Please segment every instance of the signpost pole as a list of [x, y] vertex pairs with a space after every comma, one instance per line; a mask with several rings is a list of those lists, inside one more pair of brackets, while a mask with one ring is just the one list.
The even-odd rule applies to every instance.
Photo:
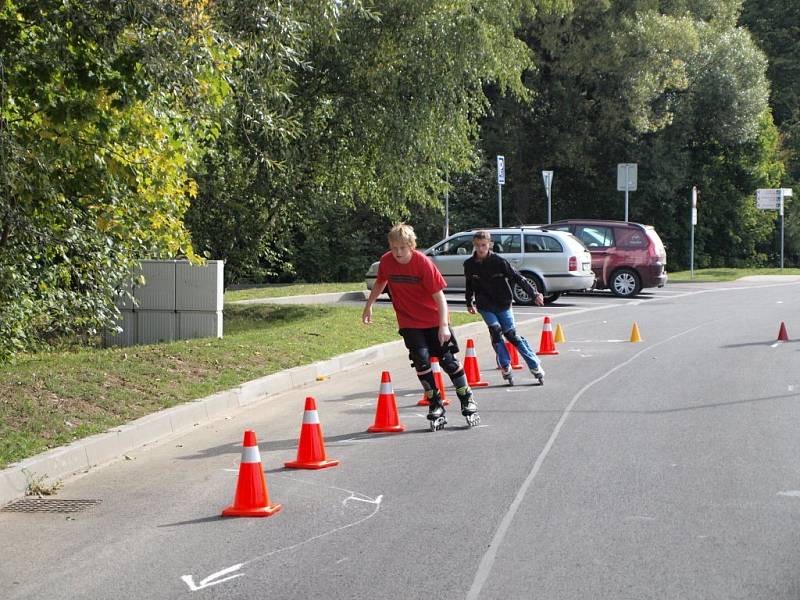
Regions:
[[781, 249], [780, 268], [782, 272], [784, 268], [784, 198], [783, 189], [780, 189], [778, 195], [779, 207], [779, 211], [781, 222]]
[[497, 159], [497, 172], [498, 194], [498, 225], [501, 229], [503, 227], [502, 210], [502, 186], [505, 182], [505, 167], [504, 156], [498, 154]]
[[693, 185], [691, 203], [692, 207], [691, 209], [690, 246], [690, 279], [694, 279], [694, 238], [695, 226], [697, 223], [697, 210], [696, 206], [697, 198], [697, 187]]
[[624, 221], [628, 223], [628, 216], [629, 194], [629, 164], [625, 164], [625, 210]]
[[449, 237], [449, 173], [446, 177], [446, 182], [447, 186], [445, 190], [445, 227], [444, 236], [445, 238]]

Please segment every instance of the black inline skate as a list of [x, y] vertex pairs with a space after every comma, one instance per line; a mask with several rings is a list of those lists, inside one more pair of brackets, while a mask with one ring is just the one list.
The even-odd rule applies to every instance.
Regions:
[[445, 415], [445, 411], [438, 390], [425, 391], [429, 401], [429, 411], [426, 418], [429, 420], [431, 432], [443, 429], [447, 422]]
[[477, 413], [478, 408], [474, 401], [472, 392], [470, 388], [466, 387], [467, 388], [459, 388], [455, 391], [460, 399], [462, 416], [466, 418], [467, 426], [472, 427], [477, 426], [480, 422], [480, 417]]

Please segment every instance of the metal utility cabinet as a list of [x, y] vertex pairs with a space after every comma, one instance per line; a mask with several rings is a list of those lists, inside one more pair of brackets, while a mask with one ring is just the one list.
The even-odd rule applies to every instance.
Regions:
[[[106, 346], [128, 346], [138, 344], [148, 344], [206, 337], [223, 337], [223, 279], [224, 260], [207, 261], [204, 265], [193, 265], [189, 261], [144, 260], [139, 264], [145, 283], [141, 285], [134, 283], [130, 286], [136, 303], [131, 303], [129, 299], [121, 298], [119, 306], [122, 315], [117, 324], [123, 330], [119, 333], [110, 331], [104, 333], [103, 339]], [[132, 281], [139, 281], [138, 273]]]

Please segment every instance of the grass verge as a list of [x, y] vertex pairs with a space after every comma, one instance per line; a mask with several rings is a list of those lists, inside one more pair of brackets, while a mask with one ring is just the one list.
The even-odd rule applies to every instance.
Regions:
[[225, 291], [224, 302], [230, 302], [263, 298], [269, 298], [338, 292], [367, 291], [365, 281], [350, 283], [324, 283], [302, 284], [273, 284], [243, 289]]
[[[19, 356], [14, 363], [0, 367], [0, 468], [53, 447], [100, 432], [165, 408], [214, 393], [281, 370], [310, 363], [380, 343], [399, 339], [394, 313], [388, 305], [375, 307], [373, 325], [364, 327], [360, 322], [362, 307], [322, 305], [269, 305], [229, 306], [225, 307], [225, 337], [221, 339], [199, 339], [165, 344], [106, 349], [84, 348]], [[479, 317], [462, 313], [452, 313], [453, 325], [476, 321]]]
[[695, 269], [693, 279], [690, 270], [674, 272], [669, 272], [669, 283], [707, 282], [728, 281], [735, 280], [746, 276], [765, 275], [800, 275], [800, 269], [796, 268], [786, 268], [782, 270], [778, 268], [711, 268], [707, 269]]

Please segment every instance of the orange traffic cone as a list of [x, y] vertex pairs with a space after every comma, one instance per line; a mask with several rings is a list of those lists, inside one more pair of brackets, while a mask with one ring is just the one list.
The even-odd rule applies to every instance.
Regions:
[[486, 387], [490, 384], [481, 380], [481, 375], [474, 347], [474, 341], [470, 338], [468, 338], [464, 362], [464, 369], [468, 385], [471, 387]]
[[405, 430], [405, 426], [400, 422], [394, 393], [389, 372], [383, 370], [382, 374], [379, 394], [374, 424], [368, 428], [368, 432], [401, 432]]
[[[441, 369], [438, 358], [432, 356], [431, 363], [432, 371], [434, 375], [434, 379], [441, 398], [442, 403], [445, 407], [451, 403], [446, 396]], [[422, 406], [430, 405], [428, 399], [424, 392], [423, 395], [417, 405]]]
[[298, 449], [297, 460], [285, 463], [286, 468], [319, 469], [339, 465], [339, 460], [327, 459], [322, 431], [314, 397], [306, 397], [304, 414], [302, 423]]
[[782, 341], [786, 342], [790, 340], [789, 339], [786, 327], [784, 322], [782, 321], [780, 325], [778, 337], [777, 341]]
[[278, 512], [282, 509], [282, 504], [270, 504], [264, 472], [261, 464], [260, 453], [257, 445], [255, 432], [247, 429], [244, 433], [242, 454], [234, 500], [233, 504], [223, 510], [222, 516], [259, 517], [268, 517]]
[[553, 336], [551, 321], [549, 316], [544, 316], [543, 328], [540, 340], [540, 346], [537, 355], [555, 355], [560, 354], [556, 348]]
[[510, 357], [510, 361], [512, 369], [516, 370], [520, 370], [523, 368], [520, 362], [520, 357], [516, 347], [510, 342], [506, 341], [505, 344], [508, 353]]

